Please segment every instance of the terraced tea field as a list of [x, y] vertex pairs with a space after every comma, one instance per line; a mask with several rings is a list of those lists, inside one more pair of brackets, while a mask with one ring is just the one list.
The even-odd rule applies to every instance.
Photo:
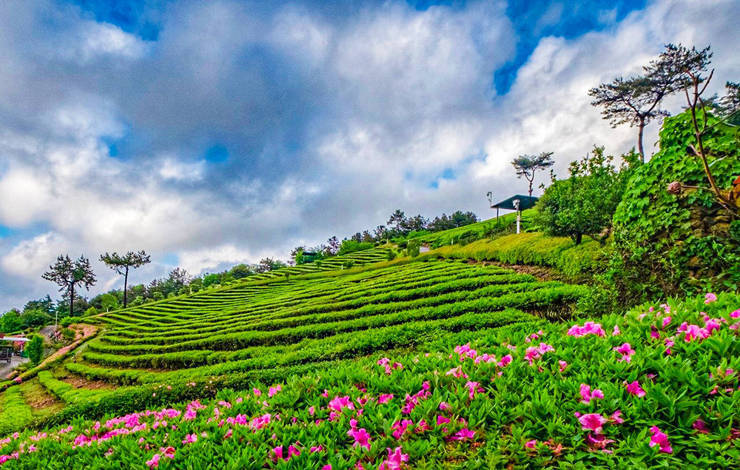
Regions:
[[68, 360], [40, 373], [29, 385], [47, 395], [46, 401], [56, 414], [47, 411], [43, 400], [29, 403], [16, 385], [5, 392], [16, 408], [29, 407], [25, 422], [43, 418], [53, 422], [72, 415], [94, 415], [110, 411], [125, 411], [185, 398], [210, 396], [223, 387], [246, 389], [256, 381], [278, 381], [289, 375], [329, 367], [380, 351], [413, 349], [451, 338], [458, 332], [496, 328], [517, 323], [537, 321], [539, 315], [561, 310], [583, 293], [583, 287], [551, 281], [546, 282], [502, 268], [448, 260], [397, 260], [353, 269], [249, 280], [193, 295], [114, 312], [87, 319], [101, 326], [101, 333], [73, 354]]

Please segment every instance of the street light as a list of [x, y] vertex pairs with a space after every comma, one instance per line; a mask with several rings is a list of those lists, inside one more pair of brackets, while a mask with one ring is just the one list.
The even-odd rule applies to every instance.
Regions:
[[512, 202], [514, 208], [517, 212], [516, 227], [516, 233], [519, 234], [520, 232], [521, 215], [520, 206], [520, 200], [515, 198]]

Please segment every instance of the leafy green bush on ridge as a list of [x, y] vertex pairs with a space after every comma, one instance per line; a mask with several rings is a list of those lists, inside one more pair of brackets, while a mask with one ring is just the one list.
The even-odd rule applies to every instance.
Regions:
[[[650, 161], [636, 170], [628, 183], [628, 187], [614, 217], [614, 243], [619, 256], [610, 283], [620, 286], [619, 295], [640, 301], [655, 295], [679, 295], [685, 292], [692, 292], [709, 287], [735, 289], [740, 282], [740, 241], [731, 234], [731, 218], [719, 208], [712, 194], [707, 189], [706, 178], [701, 161], [687, 153], [687, 146], [695, 142], [688, 111], [665, 120], [660, 135], [660, 150]], [[733, 181], [740, 173], [740, 128], [718, 123], [716, 118], [708, 116], [709, 126], [704, 137], [704, 142], [710, 157], [709, 163], [718, 185], [723, 190], [729, 189]], [[679, 182], [680, 194], [668, 192], [668, 184]]]

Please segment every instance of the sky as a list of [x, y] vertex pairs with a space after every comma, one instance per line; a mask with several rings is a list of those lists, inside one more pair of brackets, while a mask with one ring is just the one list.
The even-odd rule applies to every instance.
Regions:
[[[569, 162], [582, 157], [595, 145], [604, 145], [610, 154], [624, 153], [637, 144], [635, 128], [611, 128], [590, 104], [587, 89], [621, 75], [636, 73], [669, 42], [712, 47], [716, 72], [710, 93], [720, 92], [726, 80], [740, 80], [739, 3], [733, 0], [588, 2], [500, 1], [328, 1], [4, 0], [0, 8], [0, 312], [47, 294], [57, 297], [56, 286], [40, 278], [59, 253], [91, 258], [99, 282], [87, 295], [123, 286], [120, 277], [96, 261], [102, 252], [145, 249], [154, 262], [134, 272], [131, 282], [146, 282], [179, 266], [196, 275], [269, 256], [286, 259], [292, 246], [316, 244], [384, 224], [393, 209], [429, 216], [470, 209], [483, 218], [494, 216], [484, 195], [491, 190], [496, 200], [527, 191], [526, 181], [517, 178], [509, 161], [521, 154], [554, 151], [556, 173], [564, 176]], [[657, 123], [646, 129], [646, 152], [656, 152]], [[682, 103], [676, 96], [666, 101], [668, 111], [680, 112]], [[550, 179], [542, 173], [535, 185]]]

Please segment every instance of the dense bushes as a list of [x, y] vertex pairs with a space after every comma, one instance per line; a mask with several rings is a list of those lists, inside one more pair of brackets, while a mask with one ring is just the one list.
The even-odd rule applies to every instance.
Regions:
[[548, 235], [572, 237], [576, 245], [580, 244], [583, 236], [587, 235], [603, 243], [610, 234], [614, 212], [621, 199], [628, 178], [639, 157], [633, 154], [629, 154], [623, 157], [625, 166], [617, 168], [613, 163], [614, 157], [604, 155], [604, 147], [595, 147], [591, 155], [580, 161], [571, 162], [570, 177], [563, 180], [554, 180], [551, 186], [547, 188], [537, 203], [536, 223], [541, 226]]
[[[684, 292], [694, 292], [709, 285], [719, 288], [736, 288], [740, 281], [740, 242], [732, 233], [731, 226], [738, 223], [718, 206], [712, 194], [706, 188], [706, 177], [700, 161], [687, 153], [687, 147], [694, 142], [689, 114], [687, 112], [665, 120], [660, 136], [660, 150], [649, 162], [636, 170], [614, 217], [614, 241], [618, 256], [614, 261], [610, 283], [619, 286], [619, 296], [637, 301], [656, 295], [674, 295]], [[717, 123], [716, 119], [710, 116], [708, 129], [704, 137], [704, 143], [710, 158], [711, 169], [720, 188], [727, 190], [740, 172], [740, 128]], [[674, 190], [675, 194], [668, 191], [668, 184], [677, 182]]]

